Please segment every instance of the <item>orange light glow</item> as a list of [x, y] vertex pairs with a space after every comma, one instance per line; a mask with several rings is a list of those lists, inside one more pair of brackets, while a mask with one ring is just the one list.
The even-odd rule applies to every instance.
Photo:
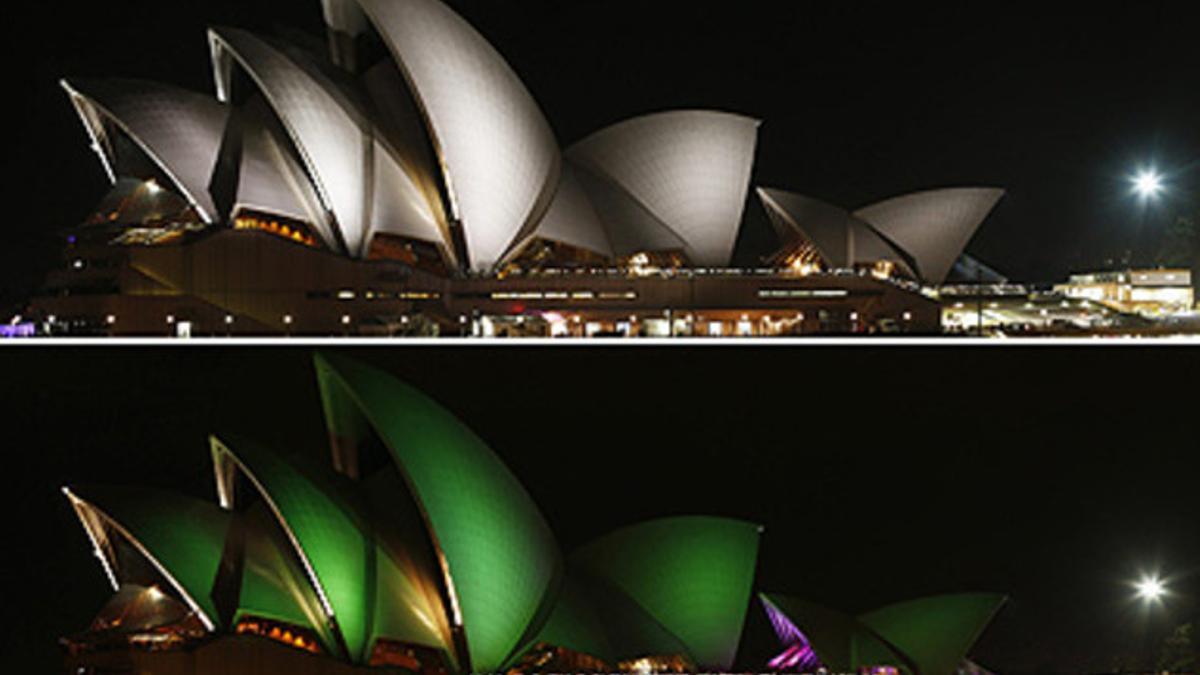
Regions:
[[253, 635], [263, 637], [300, 650], [315, 654], [322, 652], [314, 636], [304, 634], [300, 628], [285, 626], [268, 620], [247, 618], [239, 622], [235, 629], [236, 633], [240, 635]]
[[262, 219], [250, 216], [239, 216], [234, 223], [234, 229], [241, 231], [257, 231], [269, 233], [309, 247], [317, 248], [318, 244], [316, 238], [304, 231], [299, 227], [280, 223], [274, 220]]

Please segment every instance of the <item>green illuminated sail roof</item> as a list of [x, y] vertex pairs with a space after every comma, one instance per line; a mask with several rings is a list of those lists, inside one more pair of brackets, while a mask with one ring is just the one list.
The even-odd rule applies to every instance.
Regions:
[[162, 575], [167, 578], [193, 609], [203, 614], [202, 620], [211, 628], [216, 626], [218, 615], [212, 594], [231, 517], [214, 505], [169, 492], [146, 489], [91, 487], [67, 493], [76, 509], [86, 509], [99, 516], [137, 548]]
[[555, 607], [533, 643], [544, 643], [565, 648], [601, 659], [611, 664], [616, 661], [616, 656], [608, 637], [603, 618], [597, 611], [593, 598], [583, 582], [575, 575], [568, 574], [557, 596]]
[[760, 528], [754, 524], [719, 518], [687, 517], [658, 520], [618, 531], [580, 549], [571, 556], [571, 564], [594, 576], [612, 583], [647, 612], [659, 624], [682, 642], [694, 664], [702, 668], [730, 668], [735, 657], [749, 605], [759, 546]]
[[370, 543], [361, 526], [335, 498], [289, 462], [251, 443], [238, 439], [235, 450], [213, 438], [211, 442], [216, 466], [220, 467], [226, 459], [234, 460], [261, 492], [262, 496], [280, 520], [280, 525], [299, 549], [296, 553], [311, 566], [318, 597], [324, 596], [332, 612], [351, 659], [356, 662], [362, 662], [369, 631], [369, 603], [367, 559]]
[[366, 663], [377, 637], [442, 649], [447, 647], [444, 634], [438, 631], [425, 598], [419, 594], [414, 583], [386, 552], [379, 551], [370, 527], [359, 513], [343, 500], [332, 486], [301, 470], [293, 463], [250, 443], [238, 440], [236, 454], [214, 438], [213, 445], [215, 457], [233, 457], [265, 492], [264, 497], [279, 512], [284, 530], [294, 537], [300, 548], [299, 554], [311, 563], [320, 591], [328, 600], [352, 660]]
[[1003, 596], [991, 594], [963, 594], [928, 598], [894, 605], [856, 617], [795, 598], [777, 595], [762, 595], [764, 602], [782, 612], [804, 635], [824, 665], [835, 672], [851, 672], [875, 666], [893, 666], [910, 675], [953, 675], [971, 647], [1005, 601]]
[[1004, 596], [995, 594], [974, 593], [933, 597], [892, 605], [860, 616], [859, 620], [888, 642], [909, 656], [919, 670], [920, 675], [952, 675], [966, 656], [972, 646], [1006, 601]]
[[616, 661], [628, 661], [649, 656], [682, 655], [690, 657], [689, 649], [682, 640], [656, 619], [624, 591], [611, 582], [603, 579], [590, 578], [588, 586], [597, 612], [606, 629], [609, 641], [614, 647]]
[[264, 504], [258, 503], [239, 516], [236, 531], [231, 531], [231, 539], [236, 538], [236, 548], [241, 554], [241, 573], [237, 607], [232, 623], [235, 627], [242, 618], [255, 617], [281, 622], [313, 630], [327, 653], [337, 654], [340, 649], [316, 594], [294, 554], [291, 544], [282, 533], [274, 516]]
[[863, 668], [878, 666], [893, 666], [911, 674], [910, 659], [893, 648], [852, 615], [796, 598], [777, 595], [761, 595], [762, 600], [785, 615], [802, 632], [817, 656], [826, 667], [835, 672], [855, 672]]
[[456, 623], [464, 626], [471, 667], [476, 673], [500, 670], [536, 617], [561, 569], [561, 559], [551, 531], [524, 488], [484, 443], [448, 412], [423, 395], [386, 374], [344, 358], [317, 355], [315, 362], [331, 435], [344, 438], [363, 431], [350, 426], [347, 401], [351, 401], [388, 448], [427, 520], [436, 550], [440, 552]]
[[565, 582], [557, 597], [552, 613], [537, 635], [527, 647], [542, 643], [562, 647], [601, 659], [611, 666], [644, 657], [674, 655], [690, 656], [688, 647], [676, 636], [654, 618], [624, 591], [611, 582], [574, 570], [569, 567]]
[[397, 471], [389, 466], [362, 482], [375, 513], [387, 514], [373, 518], [378, 523], [375, 532], [376, 579], [373, 632], [374, 638], [421, 644], [440, 649], [451, 667], [456, 669], [458, 665], [439, 573], [432, 554], [425, 527]]

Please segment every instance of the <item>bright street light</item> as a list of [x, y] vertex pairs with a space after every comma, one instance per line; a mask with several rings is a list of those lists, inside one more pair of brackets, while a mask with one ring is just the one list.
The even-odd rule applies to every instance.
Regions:
[[1149, 603], [1155, 603], [1161, 600], [1166, 594], [1166, 589], [1164, 583], [1156, 576], [1148, 576], [1143, 578], [1134, 585], [1137, 593], [1137, 597]]
[[1154, 169], [1141, 171], [1131, 179], [1136, 194], [1145, 199], [1151, 199], [1160, 195], [1165, 191], [1164, 177]]

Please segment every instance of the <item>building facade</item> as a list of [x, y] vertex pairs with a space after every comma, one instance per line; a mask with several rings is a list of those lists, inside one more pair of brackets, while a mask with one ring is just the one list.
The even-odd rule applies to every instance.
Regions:
[[[851, 213], [809, 198], [751, 187], [761, 121], [741, 114], [711, 110], [670, 110], [618, 122], [562, 150], [537, 101], [491, 44], [440, 0], [325, 0], [328, 42], [278, 39], [224, 26], [209, 30], [215, 96], [138, 80], [63, 80], [63, 87], [113, 188], [83, 224], [64, 232], [64, 259], [21, 319], [47, 335], [491, 335], [795, 335], [881, 332], [935, 334], [939, 326], [921, 289], [940, 285], [1004, 191], [981, 188], [936, 190], [893, 199]], [[784, 245], [759, 269], [734, 269], [734, 249], [748, 208], [765, 208]]]
[[1056, 286], [1056, 290], [1069, 298], [1094, 302], [1118, 311], [1150, 317], [1191, 313], [1195, 308], [1195, 296], [1191, 271], [1179, 269], [1155, 269], [1151, 270], [1129, 270], [1073, 275], [1067, 283]]

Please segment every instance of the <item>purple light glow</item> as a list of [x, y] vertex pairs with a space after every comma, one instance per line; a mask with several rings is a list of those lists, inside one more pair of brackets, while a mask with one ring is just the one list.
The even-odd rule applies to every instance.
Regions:
[[793, 645], [799, 643], [807, 644], [807, 640], [803, 634], [787, 616], [770, 602], [764, 599], [763, 603], [769, 619], [780, 641], [786, 645]]
[[803, 632], [780, 610], [764, 598], [763, 603], [774, 630], [782, 643], [786, 646], [785, 651], [768, 662], [768, 667], [776, 671], [783, 670], [810, 673], [819, 670], [822, 664]]
[[819, 659], [808, 644], [797, 644], [789, 647], [781, 654], [768, 662], [768, 667], [776, 671], [783, 670], [806, 672], [813, 672], [819, 669], [821, 664]]
[[12, 324], [0, 325], [0, 338], [31, 338], [36, 336], [36, 328], [34, 324], [30, 323], [21, 323], [17, 324]]

